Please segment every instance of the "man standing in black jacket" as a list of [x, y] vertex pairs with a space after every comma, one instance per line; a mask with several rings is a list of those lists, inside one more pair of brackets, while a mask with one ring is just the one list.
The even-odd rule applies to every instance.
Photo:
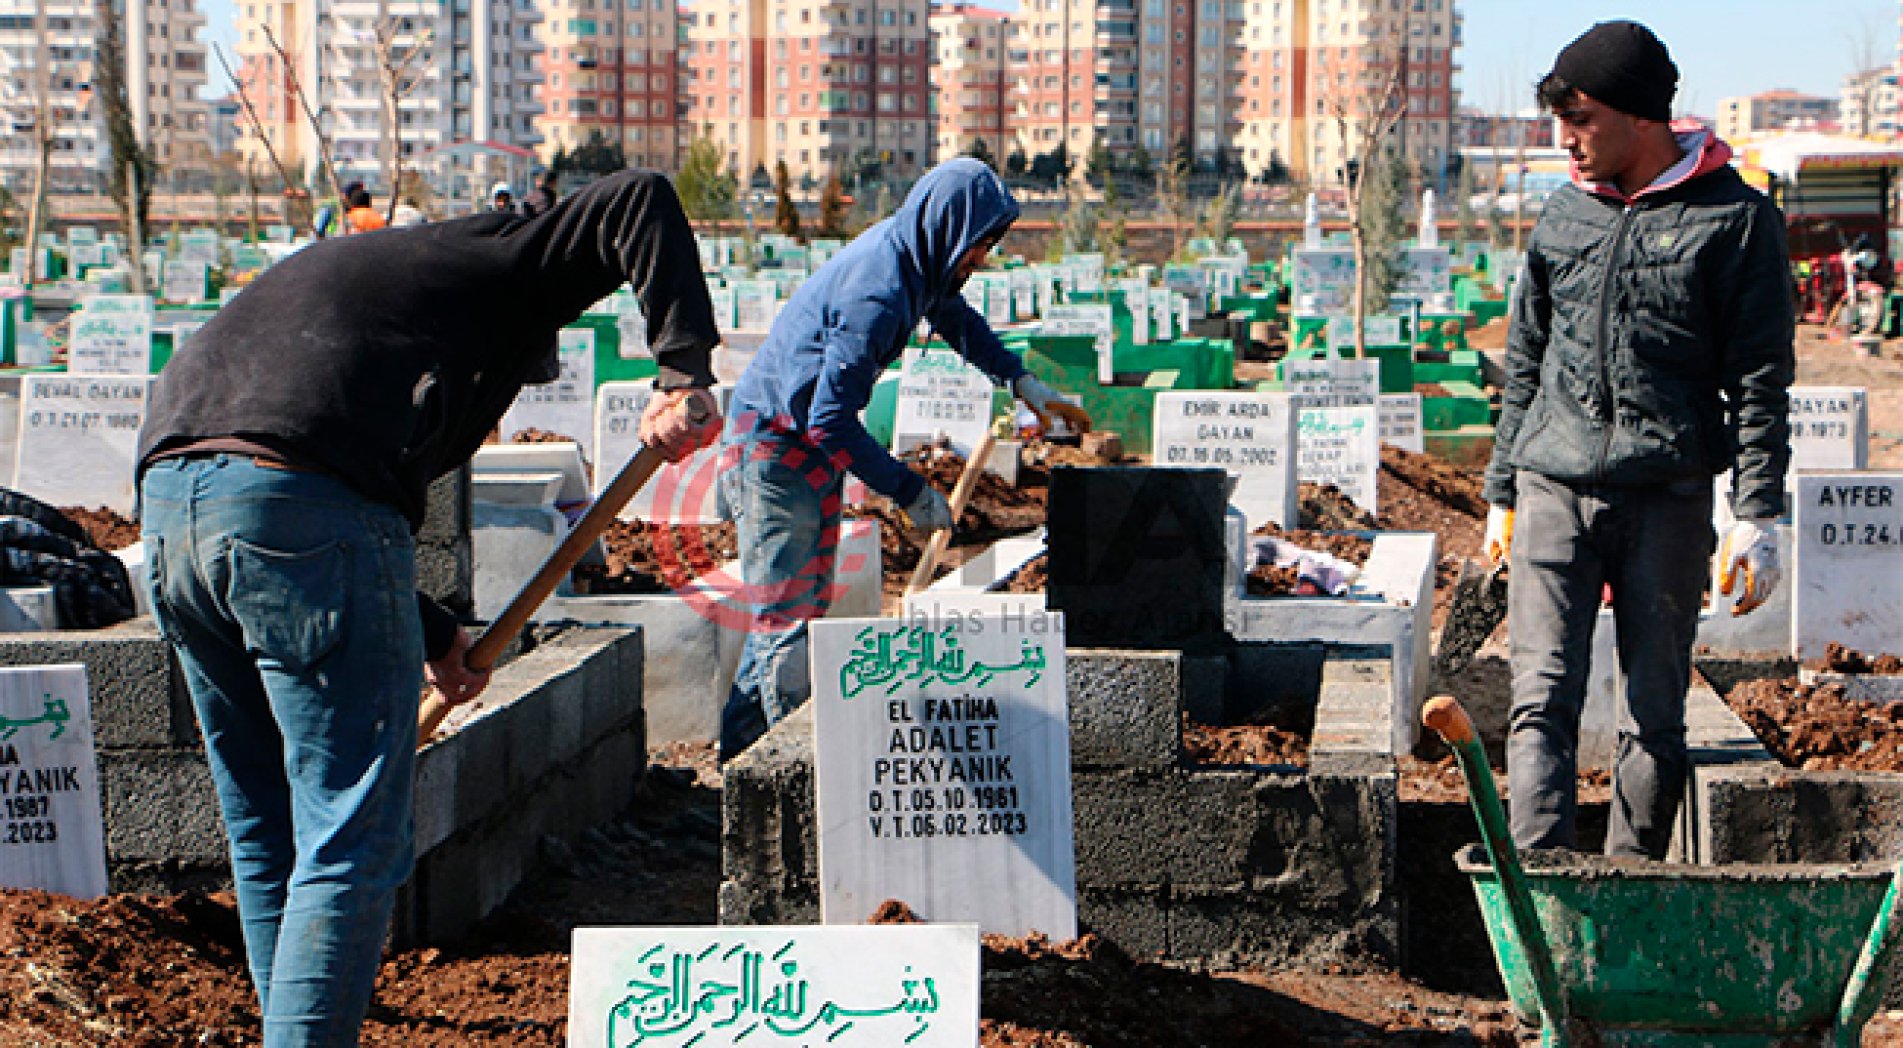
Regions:
[[1794, 315], [1781, 215], [1727, 165], [1732, 150], [1701, 125], [1669, 122], [1678, 74], [1664, 45], [1641, 24], [1601, 22], [1564, 49], [1538, 89], [1541, 103], [1559, 119], [1576, 178], [1550, 198], [1530, 241], [1515, 300], [1507, 350], [1507, 383], [1486, 482], [1488, 552], [1510, 562], [1509, 618], [1514, 697], [1507, 748], [1513, 835], [1521, 847], [1574, 847], [1578, 724], [1586, 692], [1592, 634], [1603, 591], [1611, 591], [1621, 667], [1626, 675], [1606, 851], [1612, 855], [1663, 857], [1687, 773], [1684, 713], [1696, 627], [1713, 551], [1712, 477], [1730, 470], [1736, 522], [1719, 548], [1719, 575], [1738, 615], [1762, 604], [1778, 580], [1775, 522], [1782, 514], [1788, 460], [1787, 389], [1793, 373]]
[[718, 437], [709, 353], [719, 339], [692, 232], [669, 182], [653, 172], [628, 171], [597, 182], [532, 220], [504, 212], [317, 243], [271, 268], [190, 339], [157, 380], [140, 442], [142, 508], [155, 616], [186, 674], [226, 823], [241, 919], [268, 1047], [357, 1044], [396, 890], [412, 869], [411, 796], [419, 686], [425, 676], [452, 704], [475, 698], [488, 679], [463, 663], [471, 640], [446, 611], [416, 592], [413, 544], [430, 481], [467, 461], [526, 383], [552, 380], [558, 330], [626, 281], [636, 286], [661, 376], [638, 435], [676, 461]]

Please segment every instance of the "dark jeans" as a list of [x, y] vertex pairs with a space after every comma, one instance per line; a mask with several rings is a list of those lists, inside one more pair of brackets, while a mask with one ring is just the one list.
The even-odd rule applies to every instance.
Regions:
[[1516, 475], [1516, 520], [1510, 557], [1509, 618], [1513, 696], [1507, 747], [1512, 833], [1520, 848], [1575, 847], [1577, 732], [1586, 694], [1593, 630], [1603, 588], [1610, 585], [1625, 692], [1617, 714], [1618, 740], [1607, 854], [1663, 858], [1688, 774], [1684, 714], [1697, 622], [1714, 546], [1711, 484], [1702, 480], [1655, 487], [1568, 485], [1525, 470]]
[[423, 648], [416, 607], [413, 545], [404, 516], [328, 476], [260, 467], [244, 456], [219, 455], [157, 462], [145, 473], [142, 492], [150, 590], [156, 621], [178, 654], [197, 714], [225, 823], [248, 963], [260, 998], [265, 1048], [355, 1045], [374, 982], [396, 891], [412, 869], [412, 783]]
[[838, 591], [833, 572], [840, 524], [841, 476], [813, 449], [740, 435], [726, 440], [719, 496], [725, 515], [735, 520], [749, 620], [742, 655], [722, 715], [719, 751], [721, 761], [731, 760], [811, 696], [806, 622], [825, 615]]

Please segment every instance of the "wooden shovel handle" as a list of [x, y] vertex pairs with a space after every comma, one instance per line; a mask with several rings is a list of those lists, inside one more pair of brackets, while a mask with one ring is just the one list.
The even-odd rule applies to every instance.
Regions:
[[[954, 526], [967, 505], [984, 470], [996, 441], [995, 430], [988, 428], [963, 470], [949, 498], [950, 516]], [[952, 526], [933, 531], [907, 587], [907, 594], [918, 592], [930, 584], [938, 561], [948, 546], [952, 533]]]
[[[533, 576], [529, 578], [494, 621], [479, 635], [465, 655], [465, 665], [478, 672], [492, 668], [504, 650], [620, 512], [666, 460], [659, 449], [644, 446], [629, 460]], [[446, 716], [451, 706], [439, 691], [432, 687], [419, 705], [418, 746], [426, 742]]]
[[1450, 744], [1467, 743], [1475, 737], [1475, 730], [1470, 717], [1458, 701], [1451, 696], [1441, 695], [1428, 700], [1423, 709], [1422, 718], [1425, 725], [1438, 733]]

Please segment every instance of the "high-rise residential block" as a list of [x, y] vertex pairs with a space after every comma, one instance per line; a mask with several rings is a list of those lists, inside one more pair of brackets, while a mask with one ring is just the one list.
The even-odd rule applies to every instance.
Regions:
[[681, 9], [686, 35], [680, 123], [684, 139], [707, 137], [718, 146], [730, 167], [746, 180], [769, 171], [782, 159], [793, 176], [820, 179], [833, 172], [917, 175], [927, 164], [932, 138], [928, 4], [923, 0], [699, 0]]
[[[102, 187], [110, 151], [105, 128], [105, 105], [93, 92], [100, 5], [89, 0], [0, 0], [0, 116], [8, 133], [0, 141], [0, 183], [17, 192], [30, 188], [36, 176], [39, 150], [36, 129], [43, 113], [53, 131], [49, 185], [60, 189], [89, 190]], [[111, 5], [125, 58], [128, 99], [143, 144], [165, 170], [181, 173], [202, 169], [208, 160], [207, 102], [201, 97], [206, 81], [206, 48], [200, 37], [205, 21], [194, 0], [122, 0]]]
[[675, 0], [544, 0], [542, 114], [537, 120], [545, 158], [559, 149], [572, 150], [596, 137], [604, 144], [620, 143], [627, 164], [671, 171], [677, 166], [680, 26]]
[[1008, 15], [1001, 10], [960, 2], [934, 7], [929, 20], [933, 45], [932, 102], [934, 131], [933, 162], [959, 155], [981, 146], [994, 162], [1001, 162], [1007, 150], [1008, 60]]

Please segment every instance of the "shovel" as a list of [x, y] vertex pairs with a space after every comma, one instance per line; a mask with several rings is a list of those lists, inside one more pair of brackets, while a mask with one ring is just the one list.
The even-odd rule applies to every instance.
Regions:
[[1455, 585], [1447, 619], [1443, 627], [1435, 659], [1435, 669], [1444, 676], [1458, 672], [1465, 667], [1507, 614], [1508, 575], [1505, 562], [1491, 565], [1477, 559], [1465, 559]]
[[[465, 665], [476, 671], [489, 670], [539, 607], [571, 571], [627, 503], [666, 461], [660, 449], [644, 446], [624, 466], [538, 570], [472, 644], [464, 657]], [[419, 704], [418, 747], [423, 746], [446, 716], [452, 704], [433, 686]]]
[[[964, 467], [948, 500], [953, 527], [965, 509], [985, 468], [996, 441], [995, 427], [987, 427], [984, 435]], [[948, 546], [952, 533], [952, 526], [934, 531], [930, 537], [906, 589], [907, 594], [918, 592], [930, 584], [938, 561]]]

